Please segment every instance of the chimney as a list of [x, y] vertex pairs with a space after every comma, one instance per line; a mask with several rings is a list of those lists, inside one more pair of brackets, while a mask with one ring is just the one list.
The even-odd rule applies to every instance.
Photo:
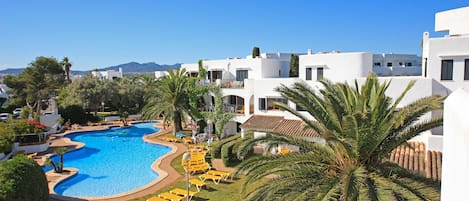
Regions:
[[308, 55], [311, 55], [312, 53], [312, 49], [308, 49], [307, 52]]

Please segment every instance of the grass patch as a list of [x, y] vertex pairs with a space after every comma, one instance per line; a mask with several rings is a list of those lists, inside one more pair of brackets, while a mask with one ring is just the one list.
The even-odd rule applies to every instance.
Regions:
[[171, 165], [175, 170], [181, 174], [185, 174], [185, 171], [182, 165], [182, 155], [179, 156], [175, 158], [171, 161]]
[[[217, 185], [211, 181], [207, 181], [208, 188], [204, 188], [191, 200], [196, 201], [218, 201], [223, 200], [238, 201], [242, 200], [241, 194], [241, 190], [243, 186], [246, 179], [245, 175], [240, 177], [240, 178], [223, 182]], [[182, 180], [167, 188], [161, 190], [154, 193], [134, 200], [135, 201], [144, 201], [149, 198], [157, 195], [164, 192], [168, 192], [172, 189], [176, 188], [180, 188], [185, 189], [185, 180]], [[196, 191], [196, 189], [193, 185], [190, 190], [192, 191]], [[196, 177], [195, 175], [191, 178]]]

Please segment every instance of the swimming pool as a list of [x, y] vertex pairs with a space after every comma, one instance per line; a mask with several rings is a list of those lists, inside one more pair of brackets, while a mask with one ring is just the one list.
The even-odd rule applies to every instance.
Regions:
[[[165, 146], [145, 143], [141, 136], [155, 132], [159, 130], [153, 127], [154, 123], [139, 123], [127, 128], [113, 128], [102, 131], [83, 132], [67, 135], [71, 140], [86, 143], [84, 148], [64, 154], [64, 167], [73, 167], [79, 169], [79, 174], [60, 183], [54, 189], [57, 194], [61, 195], [79, 197], [94, 197], [115, 195], [133, 190], [145, 185], [157, 179], [158, 174], [152, 170], [151, 165], [155, 160], [169, 152], [171, 148]], [[54, 156], [51, 160], [58, 161], [58, 157]]]

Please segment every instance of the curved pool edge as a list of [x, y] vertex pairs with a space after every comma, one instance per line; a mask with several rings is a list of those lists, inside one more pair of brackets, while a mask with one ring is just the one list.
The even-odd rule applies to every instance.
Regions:
[[[84, 200], [107, 201], [138, 198], [146, 195], [165, 187], [165, 185], [158, 187], [158, 184], [162, 184], [166, 180], [172, 179], [176, 181], [183, 177], [178, 173], [171, 167], [170, 162], [185, 151], [182, 147], [177, 146], [181, 144], [171, 144], [171, 143], [155, 139], [151, 139], [151, 137], [157, 136], [165, 134], [169, 130], [163, 130], [162, 128], [157, 132], [142, 136], [144, 142], [164, 146], [171, 148], [171, 151], [162, 156], [158, 158], [152, 163], [151, 168], [159, 175], [157, 179], [145, 185], [133, 190], [126, 192], [118, 194], [108, 196], [90, 197], [72, 197], [60, 195], [55, 192], [55, 186], [69, 178], [73, 176], [66, 177], [59, 181], [53, 182], [50, 183], [49, 190], [50, 196], [55, 200]], [[70, 138], [65, 138], [66, 135], [78, 132], [96, 131], [103, 130], [111, 129], [111, 125], [106, 128], [98, 128], [95, 130], [80, 130], [64, 133], [63, 136], [67, 142], [81, 144], [81, 146], [69, 151], [74, 151], [80, 149], [86, 145], [84, 143], [72, 141]], [[169, 167], [160, 167], [166, 164], [162, 162], [167, 161], [166, 165], [169, 165]], [[155, 127], [159, 128], [158, 125], [158, 121], [155, 121]], [[177, 175], [173, 175], [175, 171]], [[169, 183], [173, 183], [173, 181], [169, 181]], [[131, 122], [134, 123], [141, 123], [139, 122]], [[169, 172], [172, 172], [171, 177]]]

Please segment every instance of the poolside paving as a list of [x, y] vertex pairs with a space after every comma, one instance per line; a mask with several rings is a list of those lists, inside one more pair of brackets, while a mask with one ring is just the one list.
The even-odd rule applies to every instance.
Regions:
[[[152, 168], [160, 173], [160, 179], [157, 180], [146, 186], [128, 193], [115, 197], [101, 197], [86, 199], [62, 196], [54, 194], [53, 189], [49, 189], [51, 194], [50, 199], [52, 201], [75, 200], [88, 200], [111, 201], [126, 200], [138, 198], [155, 192], [161, 189], [169, 186], [185, 177], [178, 173], [171, 165], [171, 161], [186, 151], [187, 149], [184, 144], [176, 143], [171, 143], [160, 140], [156, 137], [172, 132], [172, 128], [167, 128], [165, 129], [161, 128], [160, 132], [151, 135], [147, 135], [143, 137], [145, 141], [152, 143], [161, 144], [167, 146], [172, 147], [173, 151], [166, 156], [157, 160], [152, 164]], [[63, 136], [69, 133], [65, 133], [61, 134], [52, 135], [53, 138], [51, 142], [51, 150], [48, 154], [53, 153], [54, 148], [61, 146], [66, 146], [70, 150], [81, 148], [84, 144], [71, 141], [67, 138]], [[83, 127], [77, 131], [98, 130], [107, 129], [107, 127], [97, 126], [91, 127]], [[56, 182], [59, 178], [56, 174], [52, 175], [51, 174], [46, 176], [49, 182]]]

